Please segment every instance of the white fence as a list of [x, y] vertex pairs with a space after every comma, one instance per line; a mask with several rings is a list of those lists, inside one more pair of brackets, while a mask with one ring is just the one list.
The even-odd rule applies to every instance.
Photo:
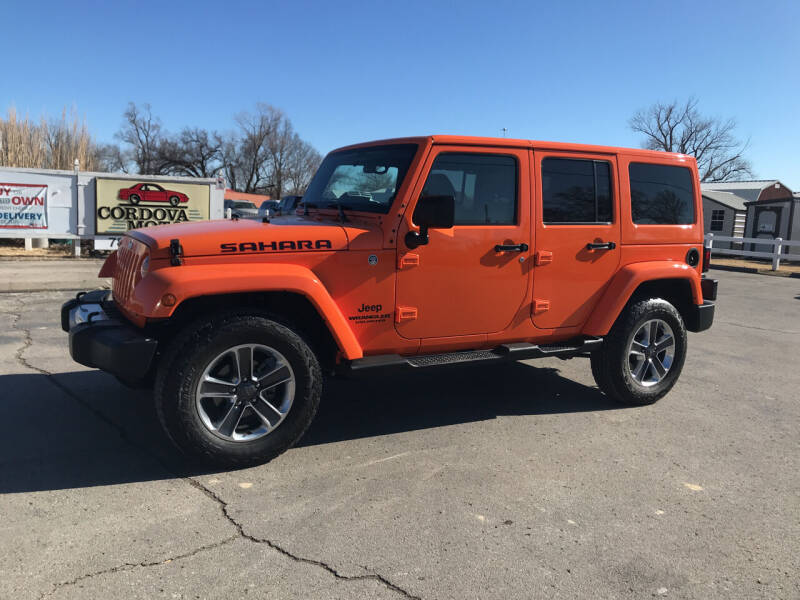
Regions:
[[[765, 258], [772, 259], [772, 270], [778, 270], [781, 259], [793, 260], [800, 261], [800, 250], [795, 251], [795, 253], [782, 253], [783, 248], [787, 247], [791, 250], [793, 246], [800, 247], [800, 240], [784, 240], [780, 237], [772, 239], [766, 238], [753, 238], [735, 237], [716, 235], [709, 233], [705, 237], [705, 243], [706, 247], [711, 249], [712, 255], [719, 254]], [[714, 241], [727, 242], [742, 243], [742, 249], [733, 249], [713, 248]], [[745, 244], [752, 244], [762, 246], [772, 246], [772, 252], [749, 250], [744, 249]]]

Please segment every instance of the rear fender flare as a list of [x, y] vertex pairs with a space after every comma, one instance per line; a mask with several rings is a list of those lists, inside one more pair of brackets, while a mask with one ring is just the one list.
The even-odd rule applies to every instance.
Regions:
[[692, 291], [692, 302], [696, 305], [703, 305], [703, 299], [701, 285], [701, 277], [697, 270], [684, 263], [673, 261], [651, 261], [630, 264], [621, 268], [614, 277], [601, 298], [583, 329], [584, 335], [603, 336], [607, 334], [636, 289], [644, 282], [659, 280], [682, 279], [688, 280]]
[[[248, 264], [240, 268], [229, 265], [185, 265], [154, 270], [138, 283], [126, 308], [148, 319], [170, 318], [183, 301], [198, 297], [253, 292], [287, 292], [301, 294], [309, 300], [326, 324], [344, 357], [349, 360], [363, 358], [363, 350], [344, 316], [324, 285], [311, 270], [303, 266], [288, 264]], [[166, 293], [175, 296], [175, 303], [169, 307], [162, 303]]]

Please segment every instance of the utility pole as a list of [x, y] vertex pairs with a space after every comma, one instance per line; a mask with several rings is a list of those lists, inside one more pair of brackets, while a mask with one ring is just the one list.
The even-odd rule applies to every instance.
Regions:
[[507, 131], [509, 130], [505, 127], [502, 128], [503, 135], [504, 139], [507, 135]]

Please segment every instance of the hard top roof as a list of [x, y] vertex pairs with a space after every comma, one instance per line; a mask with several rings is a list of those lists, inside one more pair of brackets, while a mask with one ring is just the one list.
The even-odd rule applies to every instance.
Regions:
[[494, 146], [499, 147], [534, 148], [544, 150], [555, 150], [592, 153], [615, 154], [620, 153], [664, 158], [665, 156], [683, 159], [694, 158], [688, 155], [636, 148], [631, 148], [559, 142], [520, 139], [471, 136], [443, 135], [422, 136], [384, 139], [343, 146], [334, 150], [332, 152], [375, 145], [412, 143], [417, 144], [464, 145]]

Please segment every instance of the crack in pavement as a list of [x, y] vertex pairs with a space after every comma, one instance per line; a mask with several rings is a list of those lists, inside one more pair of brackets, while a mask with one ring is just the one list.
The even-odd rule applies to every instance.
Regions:
[[5, 313], [13, 316], [12, 328], [23, 333], [23, 345], [15, 352], [15, 358], [22, 367], [42, 374], [53, 385], [117, 432], [121, 439], [153, 460], [167, 472], [182, 480], [205, 495], [219, 506], [221, 514], [235, 529], [237, 534], [223, 540], [197, 548], [187, 553], [153, 562], [125, 563], [103, 570], [82, 575], [67, 581], [55, 583], [51, 589], [40, 596], [40, 600], [52, 595], [59, 589], [73, 585], [87, 579], [101, 575], [139, 568], [145, 568], [191, 557], [199, 553], [219, 547], [239, 538], [245, 539], [254, 543], [266, 545], [283, 556], [299, 563], [307, 564], [321, 568], [338, 580], [347, 581], [372, 580], [410, 600], [423, 600], [418, 596], [414, 595], [382, 576], [361, 565], [368, 573], [361, 575], [346, 576], [326, 562], [301, 556], [291, 552], [272, 540], [255, 537], [245, 532], [243, 526], [230, 515], [227, 502], [210, 489], [191, 476], [178, 474], [157, 455], [131, 438], [124, 428], [88, 403], [66, 386], [57, 380], [53, 373], [33, 365], [24, 357], [25, 351], [32, 346], [33, 340], [29, 329], [20, 327], [21, 313]]
[[796, 335], [800, 332], [761, 327], [732, 322], [718, 320], [716, 323], [719, 323], [738, 327], [751, 329], [770, 332], [779, 333], [783, 333]]
[[228, 503], [211, 490], [192, 477], [186, 477], [187, 481], [210, 498], [218, 503], [223, 516], [227, 520], [236, 528], [240, 537], [255, 543], [267, 545], [282, 555], [291, 559], [296, 562], [320, 567], [332, 575], [337, 579], [346, 581], [373, 580], [380, 582], [387, 588], [400, 594], [412, 600], [423, 600], [418, 596], [414, 595], [390, 581], [381, 575], [372, 571], [365, 566], [359, 565], [364, 569], [371, 572], [366, 574], [349, 576], [341, 573], [326, 562], [297, 555], [268, 539], [259, 538], [245, 532], [243, 526], [231, 516], [228, 510]]
[[126, 563], [95, 572], [83, 574], [69, 580], [53, 584], [53, 587], [39, 596], [40, 600], [52, 596], [62, 588], [76, 585], [82, 581], [96, 577], [117, 572], [133, 570], [137, 568], [145, 568], [165, 564], [194, 556], [202, 552], [223, 546], [239, 538], [237, 534], [223, 540], [202, 546], [186, 553], [163, 559], [159, 561], [132, 563]]

